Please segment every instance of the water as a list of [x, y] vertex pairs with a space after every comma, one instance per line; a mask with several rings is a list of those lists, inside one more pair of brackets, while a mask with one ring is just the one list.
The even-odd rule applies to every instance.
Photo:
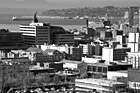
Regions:
[[[82, 29], [80, 28], [86, 25], [86, 20], [82, 20], [68, 19], [57, 19], [43, 18], [38, 18], [39, 22], [48, 22], [52, 25], [61, 26], [65, 29]], [[32, 22], [28, 21], [13, 21], [12, 18], [14, 15], [4, 15], [0, 14], [0, 29], [9, 29], [11, 31], [19, 31], [19, 24], [28, 24]]]
[[[9, 29], [11, 31], [19, 31], [19, 24], [0, 24], [0, 29]], [[57, 25], [55, 26], [60, 26], [64, 28], [65, 29], [77, 29], [79, 30], [84, 26], [86, 25]]]

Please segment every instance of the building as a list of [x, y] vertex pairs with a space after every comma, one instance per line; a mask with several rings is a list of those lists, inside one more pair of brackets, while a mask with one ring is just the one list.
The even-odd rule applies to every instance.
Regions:
[[138, 13], [139, 7], [137, 6], [132, 6], [134, 7], [130, 7], [129, 14], [129, 22], [130, 26], [133, 26], [134, 24], [134, 17], [135, 13]]
[[83, 56], [83, 51], [82, 47], [70, 47], [69, 50], [68, 54], [70, 55], [69, 59], [72, 60], [81, 61]]
[[120, 64], [112, 63], [114, 64], [106, 63], [102, 60], [98, 63], [94, 63], [88, 64], [88, 70], [87, 68], [88, 73], [88, 77], [91, 78], [105, 78], [110, 77], [106, 75], [108, 75], [108, 71], [109, 72], [115, 71], [113, 72], [120, 71], [125, 71], [129, 69], [127, 68], [132, 68], [132, 65], [128, 64]]
[[55, 39], [55, 43], [53, 44], [61, 45], [65, 45], [66, 44], [70, 46], [70, 45], [74, 45], [74, 34], [70, 33], [66, 33], [64, 34], [56, 34]]
[[128, 82], [129, 92], [127, 93], [139, 93], [140, 91], [140, 77], [139, 79], [140, 75], [140, 70], [138, 69], [129, 69], [128, 72]]
[[127, 64], [132, 64], [132, 65], [134, 69], [138, 69], [140, 66], [140, 52], [127, 52], [127, 56], [126, 61], [129, 63]]
[[140, 36], [139, 33], [129, 33], [128, 44], [127, 42], [128, 47], [132, 48], [131, 49], [131, 52], [139, 52], [140, 48], [139, 39]]
[[50, 23], [30, 23], [29, 25], [25, 25], [23, 24], [19, 26], [20, 28], [20, 32], [24, 33], [23, 34], [24, 40], [26, 44], [31, 45], [43, 45], [45, 43], [50, 44]]
[[90, 57], [84, 56], [86, 57], [82, 57], [82, 61], [86, 63], [92, 63], [90, 64], [94, 63], [98, 63], [102, 60], [101, 56], [94, 56]]
[[126, 47], [125, 49], [125, 47], [119, 48], [114, 48], [104, 47], [103, 50], [102, 55], [103, 53], [102, 57], [104, 61], [105, 60], [111, 62], [116, 61], [120, 61], [125, 60], [126, 55], [127, 57], [127, 52], [130, 52], [131, 49]]
[[22, 33], [18, 32], [10, 32], [9, 30], [1, 29], [0, 32], [0, 49], [3, 50], [19, 49], [22, 49], [27, 48], [25, 44], [24, 43], [22, 35]]
[[66, 68], [75, 69], [79, 69], [80, 65], [83, 64], [86, 66], [86, 63], [81, 61], [77, 61], [67, 60], [63, 59], [65, 60], [60, 61], [63, 62], [63, 67]]
[[50, 26], [50, 44], [56, 44], [56, 39], [55, 39], [57, 34], [65, 34], [66, 33], [65, 29], [59, 26]]
[[70, 47], [67, 45], [59, 45], [61, 46], [55, 45], [56, 44], [50, 45], [45, 44], [40, 46], [43, 51], [45, 51], [47, 49], [53, 49], [57, 50], [61, 52], [64, 52], [69, 53], [69, 48], [71, 48], [71, 45]]
[[57, 50], [51, 49], [47, 49], [41, 53], [36, 53], [35, 56], [36, 54], [35, 61], [38, 62], [43, 63], [47, 63], [52, 62], [50, 63], [57, 62], [58, 62], [62, 60], [63, 58], [64, 60], [64, 54]]
[[108, 71], [107, 74], [107, 79], [116, 80], [121, 79], [119, 78], [124, 79], [128, 78], [128, 71], [126, 70], [122, 70], [124, 71]]
[[88, 22], [88, 27], [91, 28], [96, 29], [98, 27], [104, 27], [104, 26], [103, 22], [99, 22], [92, 21]]
[[98, 79], [88, 78], [86, 79], [76, 79], [75, 82], [75, 86], [76, 88], [74, 89], [78, 90], [82, 90], [86, 92], [92, 91], [94, 93], [94, 92], [97, 93], [119, 93], [126, 92], [126, 87], [127, 87], [125, 83], [120, 82], [106, 79]]

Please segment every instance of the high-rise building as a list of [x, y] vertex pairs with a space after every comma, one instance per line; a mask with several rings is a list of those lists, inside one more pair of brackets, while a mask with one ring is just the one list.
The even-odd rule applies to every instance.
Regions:
[[43, 45], [44, 43], [49, 44], [50, 42], [50, 23], [31, 23], [28, 25], [20, 25], [20, 32], [24, 33], [23, 34], [24, 40], [26, 44], [31, 45]]

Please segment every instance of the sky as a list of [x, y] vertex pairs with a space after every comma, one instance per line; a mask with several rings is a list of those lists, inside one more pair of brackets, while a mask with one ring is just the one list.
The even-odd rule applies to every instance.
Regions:
[[126, 7], [132, 6], [136, 6], [140, 5], [140, 0], [0, 0], [0, 7], [13, 8], [23, 8], [38, 9], [54, 9], [65, 8], [80, 7], [97, 7], [112, 6], [112, 5], [115, 6], [119, 6], [123, 7], [128, 6]]

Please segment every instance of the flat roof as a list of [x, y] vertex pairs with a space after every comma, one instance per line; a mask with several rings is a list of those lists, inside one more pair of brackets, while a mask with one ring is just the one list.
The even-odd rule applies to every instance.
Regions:
[[76, 79], [76, 82], [80, 82], [83, 83], [81, 82], [86, 83], [98, 85], [108, 86], [112, 86], [118, 84], [124, 84], [126, 83], [115, 81], [116, 80], [103, 79], [98, 79], [89, 78], [85, 79]]
[[60, 62], [64, 63], [68, 63], [79, 64], [83, 62], [81, 61], [79, 61], [67, 60], [64, 59]]

